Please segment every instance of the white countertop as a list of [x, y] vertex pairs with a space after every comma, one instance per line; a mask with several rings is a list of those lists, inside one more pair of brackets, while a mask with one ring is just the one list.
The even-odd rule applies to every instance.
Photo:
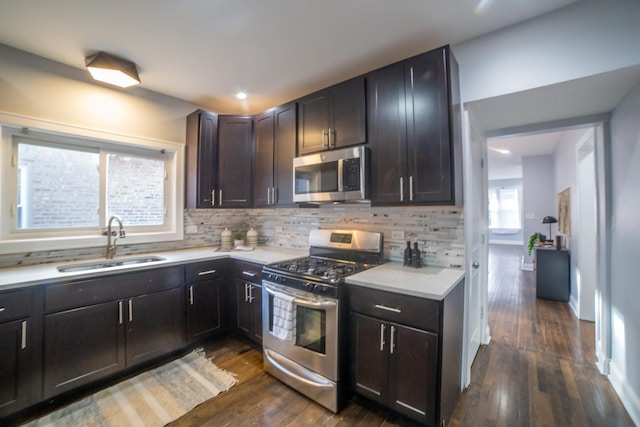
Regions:
[[86, 264], [93, 262], [105, 261], [104, 259], [88, 260], [73, 262], [54, 263], [30, 266], [0, 269], [0, 290], [40, 284], [89, 278], [107, 274], [147, 269], [199, 261], [226, 258], [236, 259], [261, 264], [268, 264], [308, 255], [308, 250], [301, 250], [265, 246], [249, 251], [233, 251], [227, 252], [217, 251], [212, 248], [199, 248], [162, 252], [147, 253], [113, 258], [113, 260], [155, 256], [163, 257], [164, 261], [157, 261], [141, 264], [127, 265], [91, 270], [61, 273], [55, 268], [61, 265]]
[[437, 300], [443, 300], [450, 291], [464, 278], [465, 272], [461, 270], [431, 267], [415, 268], [405, 266], [397, 262], [391, 262], [348, 277], [347, 283], [381, 290]]

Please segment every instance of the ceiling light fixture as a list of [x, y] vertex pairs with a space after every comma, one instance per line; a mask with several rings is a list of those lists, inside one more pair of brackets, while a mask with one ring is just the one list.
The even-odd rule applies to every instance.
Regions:
[[118, 86], [124, 88], [139, 84], [140, 82], [136, 66], [133, 62], [120, 58], [104, 52], [100, 52], [86, 58], [86, 65], [88, 70], [94, 79], [100, 81]]
[[240, 100], [243, 100], [247, 98], [247, 94], [244, 92], [239, 92], [236, 94], [236, 98]]

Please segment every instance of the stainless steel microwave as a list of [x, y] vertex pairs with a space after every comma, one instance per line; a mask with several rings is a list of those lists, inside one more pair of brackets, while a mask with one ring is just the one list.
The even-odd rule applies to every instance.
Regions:
[[293, 201], [299, 203], [367, 202], [368, 196], [367, 190], [369, 153], [367, 148], [363, 146], [355, 146], [355, 147], [326, 151], [294, 158], [293, 163], [293, 184], [294, 190]]

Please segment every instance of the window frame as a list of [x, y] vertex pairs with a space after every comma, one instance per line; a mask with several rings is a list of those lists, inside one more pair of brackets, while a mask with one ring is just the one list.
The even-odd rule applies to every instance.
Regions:
[[[0, 176], [2, 180], [0, 187], [0, 254], [17, 253], [21, 252], [106, 246], [106, 238], [104, 232], [106, 225], [106, 156], [111, 153], [164, 160], [165, 165], [164, 205], [165, 213], [164, 225], [159, 226], [126, 226], [127, 238], [121, 243], [125, 245], [183, 240], [184, 196], [184, 144], [136, 137], [48, 122], [0, 113]], [[18, 168], [14, 150], [17, 145], [14, 141], [14, 137], [37, 141], [38, 144], [70, 147], [81, 150], [97, 150], [100, 157], [100, 173], [98, 227], [76, 227], [64, 229], [35, 229], [21, 230], [16, 228]]]
[[[498, 186], [493, 186], [488, 189], [488, 200], [490, 200], [490, 194], [493, 190], [497, 193], [497, 197], [499, 206], [500, 208], [500, 196], [501, 190], [516, 190], [517, 194], [518, 211], [516, 217], [518, 218], [520, 225], [519, 227], [491, 227], [491, 212], [489, 209], [488, 222], [488, 229], [492, 231], [507, 230], [514, 230], [519, 231], [523, 229], [522, 213], [523, 209], [522, 202], [522, 185], [496, 185]], [[500, 214], [501, 210], [496, 211]]]

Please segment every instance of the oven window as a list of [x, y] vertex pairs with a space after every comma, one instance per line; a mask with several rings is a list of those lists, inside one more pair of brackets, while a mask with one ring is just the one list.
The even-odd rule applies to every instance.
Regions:
[[318, 353], [325, 354], [326, 328], [326, 311], [299, 306], [296, 306], [296, 345]]
[[329, 192], [338, 192], [338, 161], [330, 162], [295, 167], [295, 194], [305, 194]]

